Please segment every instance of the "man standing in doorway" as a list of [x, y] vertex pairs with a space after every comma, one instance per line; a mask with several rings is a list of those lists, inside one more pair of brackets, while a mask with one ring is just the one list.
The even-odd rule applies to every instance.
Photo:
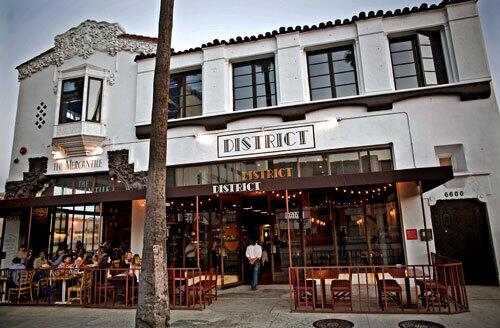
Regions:
[[257, 238], [254, 238], [251, 244], [247, 246], [246, 251], [246, 256], [249, 260], [252, 271], [252, 275], [251, 290], [257, 290], [258, 277], [259, 273], [260, 262], [262, 255], [262, 248], [258, 243]]

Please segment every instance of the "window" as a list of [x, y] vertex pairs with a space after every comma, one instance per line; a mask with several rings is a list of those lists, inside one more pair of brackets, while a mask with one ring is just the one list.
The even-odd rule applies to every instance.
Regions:
[[202, 114], [202, 74], [200, 70], [195, 71], [185, 72], [171, 75], [170, 80], [168, 118], [171, 119], [186, 117], [198, 116]]
[[80, 78], [67, 79], [62, 81], [61, 99], [60, 104], [59, 123], [66, 123], [82, 121], [84, 103], [84, 96], [85, 83], [87, 83], [86, 118], [85, 116], [85, 121], [97, 122], [101, 121], [103, 79], [101, 79], [90, 77], [78, 77]]
[[453, 144], [447, 145], [435, 146], [435, 153], [438, 160], [440, 166], [452, 166], [454, 172], [466, 172], [468, 171], [464, 149], [463, 144]]
[[358, 95], [358, 90], [356, 73], [354, 55], [352, 46], [337, 48], [308, 53], [307, 57], [308, 61], [309, 77], [311, 100], [318, 100]]
[[60, 110], [59, 123], [63, 123], [81, 121], [82, 117], [83, 97], [84, 81], [84, 77], [72, 79], [62, 81], [61, 99]]
[[396, 89], [404, 89], [435, 85], [448, 83], [448, 81], [439, 31], [432, 32], [420, 32], [414, 35], [390, 39], [390, 49]]
[[101, 112], [102, 92], [103, 80], [95, 78], [89, 78], [88, 83], [87, 106], [87, 116], [85, 120], [95, 122], [100, 122], [101, 118]]
[[276, 86], [275, 79], [274, 58], [243, 63], [234, 65], [233, 70], [234, 111], [262, 107], [276, 106]]

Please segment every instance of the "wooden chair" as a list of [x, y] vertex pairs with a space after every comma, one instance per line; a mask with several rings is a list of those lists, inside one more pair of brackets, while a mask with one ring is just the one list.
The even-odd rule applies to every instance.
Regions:
[[339, 277], [339, 272], [336, 272], [333, 277], [334, 278], [331, 283], [332, 303], [332, 307], [334, 311], [337, 303], [345, 303], [349, 304], [351, 311], [353, 310], [352, 299], [352, 275], [350, 271], [348, 273], [348, 279], [334, 279]]
[[393, 279], [386, 279], [383, 275], [381, 270], [375, 270], [375, 278], [378, 292], [379, 304], [384, 311], [389, 303], [399, 305], [403, 309], [402, 291], [401, 287], [397, 281]]
[[297, 271], [292, 271], [291, 274], [291, 279], [290, 283], [292, 284], [294, 299], [295, 309], [299, 309], [303, 303], [306, 307], [309, 303], [314, 311], [316, 307], [316, 284], [315, 280], [302, 279], [299, 277], [297, 277]]
[[434, 264], [433, 269], [433, 277], [429, 277], [428, 279], [417, 279], [416, 282], [417, 285], [420, 289], [420, 297], [423, 306], [428, 308], [436, 306], [445, 308], [448, 307], [448, 298], [449, 298], [447, 285], [447, 281], [451, 281], [446, 276], [446, 267], [442, 265], [438, 265]]
[[33, 287], [32, 289], [34, 274], [35, 276], [35, 270], [20, 270], [19, 275], [19, 287], [9, 288], [8, 301], [11, 302], [11, 298], [13, 295], [17, 297], [17, 303], [20, 303], [21, 297], [23, 295], [28, 294], [32, 303], [33, 301]]
[[213, 299], [217, 300], [217, 288], [218, 268], [211, 268], [209, 272], [204, 274], [204, 279], [200, 279], [200, 281], [192, 285], [190, 289], [193, 293], [195, 300], [198, 295], [201, 295], [201, 301], [204, 308], [207, 300], [209, 305], [212, 303]]
[[[89, 270], [85, 270], [81, 278], [80, 285], [69, 287], [67, 291], [68, 294], [67, 299], [68, 302], [71, 303], [76, 300], [79, 301], [80, 305], [84, 305], [83, 301], [85, 300], [90, 303], [90, 299], [92, 284], [92, 272]], [[72, 297], [73, 292], [77, 296]]]

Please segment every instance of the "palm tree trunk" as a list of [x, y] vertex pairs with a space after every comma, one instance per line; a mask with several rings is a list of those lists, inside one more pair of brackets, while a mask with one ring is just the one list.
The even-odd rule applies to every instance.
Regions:
[[144, 229], [142, 269], [140, 277], [140, 285], [138, 303], [135, 323], [136, 327], [168, 327], [170, 316], [168, 290], [168, 275], [166, 261], [166, 212], [165, 208], [166, 196], [166, 165], [167, 143], [167, 115], [169, 92], [171, 45], [174, 0], [161, 0], [159, 24], [159, 34], [156, 57], [151, 124], [151, 133], [149, 155], [148, 179], [146, 197], [146, 215]]

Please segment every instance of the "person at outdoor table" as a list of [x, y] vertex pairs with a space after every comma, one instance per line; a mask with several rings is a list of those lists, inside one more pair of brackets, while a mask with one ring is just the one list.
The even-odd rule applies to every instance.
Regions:
[[98, 256], [99, 261], [101, 261], [106, 255], [107, 257], [107, 254], [105, 246], [103, 245], [104, 246], [100, 246], [98, 250], [96, 255]]
[[81, 267], [85, 267], [92, 266], [93, 263], [92, 262], [88, 253], [84, 253], [82, 259], [80, 266]]
[[262, 247], [258, 243], [257, 239], [254, 237], [251, 244], [247, 246], [245, 254], [249, 261], [252, 269], [252, 275], [251, 290], [257, 290], [258, 277], [259, 273], [260, 262], [262, 255]]
[[26, 269], [31, 270], [34, 268], [34, 263], [35, 257], [32, 249], [29, 249], [27, 253], [25, 263]]
[[16, 257], [12, 260], [12, 264], [9, 268], [11, 279], [8, 283], [8, 288], [11, 287], [18, 287], [19, 285], [19, 281], [20, 271], [26, 268], [25, 267], [21, 262], [21, 258], [17, 257]]
[[39, 256], [34, 260], [33, 267], [34, 269], [38, 269], [47, 268], [49, 265], [48, 261], [46, 257], [45, 251], [41, 251], [39, 254]]
[[97, 254], [92, 257], [92, 262], [91, 266], [94, 267], [99, 267], [100, 261], [99, 262], [99, 257]]
[[123, 267], [130, 267], [130, 266], [132, 262], [133, 256], [132, 258], [132, 253], [130, 251], [126, 251], [128, 252], [125, 252], [123, 260]]
[[139, 255], [137, 254], [135, 254], [132, 259], [131, 263], [130, 264], [130, 268], [129, 275], [134, 276], [135, 278], [135, 283], [137, 284], [139, 280], [141, 265], [141, 259]]
[[19, 248], [18, 254], [17, 258], [18, 256], [21, 260], [21, 263], [25, 264], [26, 259], [27, 255], [27, 252], [26, 247], [23, 243]]
[[54, 266], [57, 267], [63, 262], [65, 256], [67, 256], [65, 249], [61, 249], [63, 248], [59, 249], [58, 249], [57, 253], [57, 257], [53, 263]]

